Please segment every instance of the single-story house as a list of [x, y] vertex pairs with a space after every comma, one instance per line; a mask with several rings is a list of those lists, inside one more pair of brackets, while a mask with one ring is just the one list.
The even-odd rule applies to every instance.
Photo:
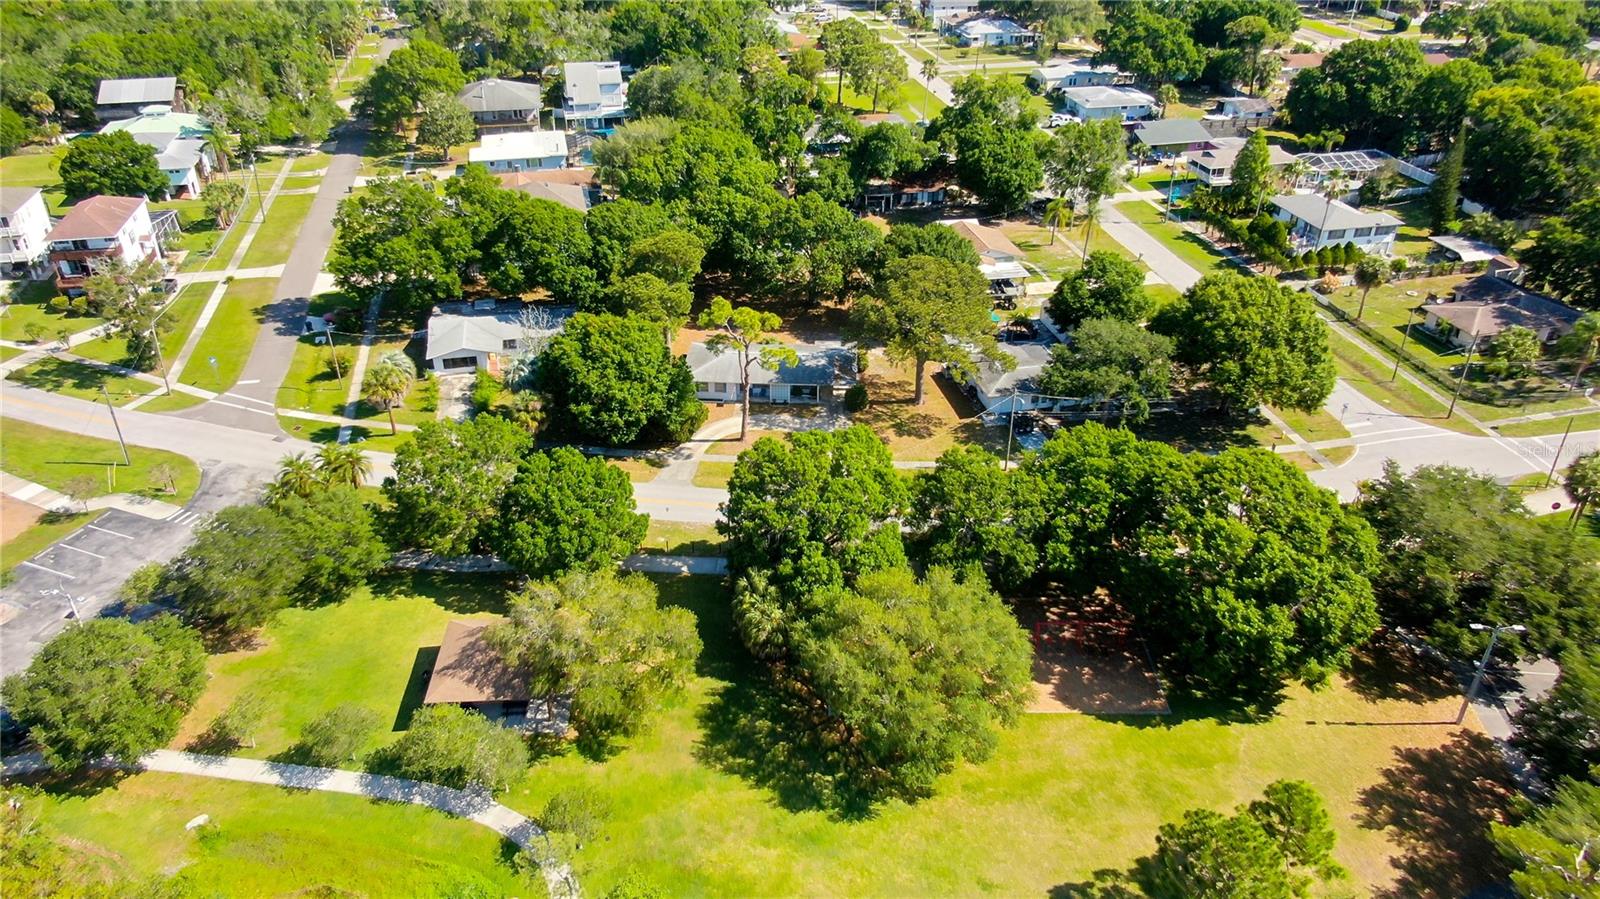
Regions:
[[[840, 343], [824, 344], [789, 344], [798, 356], [798, 365], [780, 364], [775, 370], [763, 364], [758, 356], [750, 367], [750, 401], [780, 404], [817, 404], [841, 395], [843, 391], [857, 382], [857, 351]], [[697, 396], [703, 400], [715, 402], [740, 402], [742, 381], [738, 352], [731, 350], [715, 353], [702, 341], [691, 345], [686, 361], [694, 379]]]
[[483, 136], [482, 145], [469, 150], [468, 158], [470, 163], [484, 164], [491, 172], [512, 172], [536, 169], [556, 169], [566, 167], [568, 159], [566, 133], [559, 131], [492, 132]]
[[[520, 302], [499, 303], [489, 300], [472, 303], [447, 304], [436, 307], [429, 319], [426, 335], [425, 360], [428, 367], [437, 374], [472, 373], [480, 369], [499, 374], [509, 359], [530, 348], [529, 342], [548, 338], [561, 330], [575, 310], [569, 307], [531, 307]], [[544, 321], [525, 321], [524, 311], [538, 310]]]
[[1306, 69], [1320, 68], [1325, 58], [1326, 53], [1313, 52], [1311, 53], [1289, 53], [1284, 56], [1284, 62], [1279, 74], [1280, 79], [1286, 81], [1292, 80], [1295, 74]]
[[1424, 326], [1454, 345], [1465, 348], [1475, 341], [1491, 338], [1514, 325], [1532, 329], [1541, 342], [1551, 342], [1571, 332], [1582, 313], [1558, 301], [1528, 290], [1494, 275], [1484, 274], [1457, 285], [1451, 296], [1426, 302], [1421, 308], [1425, 315]]
[[500, 654], [486, 641], [486, 631], [497, 622], [490, 620], [452, 620], [447, 624], [423, 697], [423, 705], [455, 705], [482, 713], [490, 719], [515, 728], [540, 733], [564, 735], [568, 729], [570, 702], [568, 697], [541, 697], [535, 703], [526, 676], [507, 665]]
[[980, 0], [920, 0], [920, 8], [922, 15], [937, 22], [968, 15], [977, 10]]
[[1133, 132], [1135, 140], [1149, 152], [1161, 156], [1172, 156], [1201, 149], [1213, 140], [1212, 135], [1197, 121], [1190, 119], [1167, 119], [1140, 123]]
[[535, 84], [512, 80], [490, 78], [469, 83], [457, 93], [458, 98], [471, 113], [480, 135], [494, 131], [538, 129], [542, 102], [541, 88]]
[[1051, 359], [1051, 347], [1042, 343], [998, 344], [998, 349], [1017, 363], [1009, 372], [990, 360], [980, 360], [965, 382], [972, 388], [976, 401], [985, 412], [1011, 413], [1054, 408], [1058, 400], [1040, 397], [1037, 380]]
[[1357, 209], [1337, 200], [1314, 194], [1294, 194], [1273, 197], [1272, 202], [1277, 210], [1274, 217], [1289, 224], [1291, 241], [1298, 252], [1351, 243], [1364, 250], [1385, 255], [1390, 253], [1401, 220], [1386, 212], [1369, 212]]
[[890, 181], [875, 178], [865, 185], [864, 200], [867, 209], [876, 212], [885, 212], [897, 209], [928, 208], [944, 206], [947, 196], [947, 183], [943, 178], [929, 176], [920, 178]]
[[601, 184], [590, 168], [567, 168], [562, 169], [536, 169], [501, 173], [497, 175], [503, 187], [525, 193], [535, 197], [560, 203], [578, 212], [586, 212], [601, 201]]
[[134, 117], [145, 107], [151, 105], [163, 105], [180, 112], [184, 110], [183, 93], [175, 77], [156, 77], [149, 78], [106, 79], [99, 83], [96, 101], [96, 118], [100, 121], [107, 122]]
[[157, 155], [157, 163], [169, 180], [169, 195], [175, 198], [198, 194], [208, 180], [216, 166], [216, 157], [210, 145], [212, 130], [198, 115], [173, 111], [170, 106], [151, 105], [143, 108], [138, 115], [113, 121], [103, 127], [100, 133], [127, 132], [139, 143], [151, 147]]
[[1110, 86], [1090, 86], [1062, 89], [1062, 98], [1069, 111], [1083, 121], [1106, 119], [1128, 121], [1145, 119], [1154, 114], [1157, 101], [1151, 95], [1131, 88]]
[[[1184, 154], [1187, 164], [1199, 182], [1212, 187], [1220, 187], [1231, 184], [1232, 169], [1245, 142], [1244, 138], [1215, 138], [1204, 148]], [[1274, 169], [1283, 167], [1293, 162], [1295, 157], [1276, 145], [1269, 145], [1269, 167]]]
[[1434, 235], [1428, 239], [1440, 247], [1443, 254], [1463, 263], [1488, 262], [1500, 255], [1500, 250], [1491, 244], [1478, 240], [1457, 235]]
[[997, 16], [979, 16], [956, 24], [948, 30], [962, 47], [1032, 46], [1037, 40], [1037, 33], [1008, 18]]
[[990, 290], [998, 305], [1013, 309], [1017, 299], [1025, 294], [1025, 283], [1030, 274], [1022, 263], [1023, 253], [1010, 238], [997, 228], [982, 225], [975, 219], [942, 221], [971, 243], [980, 257], [979, 269], [990, 283]]
[[1233, 97], [1218, 100], [1215, 109], [1204, 117], [1210, 119], [1233, 121], [1246, 126], [1263, 126], [1271, 123], [1277, 111], [1271, 102], [1262, 98], [1244, 97]]
[[1126, 85], [1133, 81], [1133, 76], [1123, 72], [1114, 65], [1095, 65], [1087, 60], [1074, 60], [1060, 63], [1052, 63], [1035, 69], [1029, 78], [1038, 91], [1044, 93], [1078, 87]]

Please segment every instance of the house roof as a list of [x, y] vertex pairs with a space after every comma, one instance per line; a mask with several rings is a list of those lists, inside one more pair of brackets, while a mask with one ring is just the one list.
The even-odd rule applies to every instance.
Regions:
[[1114, 65], [1095, 65], [1086, 59], [1048, 64], [1035, 69], [1032, 75], [1040, 81], [1047, 84], [1055, 83], [1074, 75], [1088, 74], [1107, 75], [1114, 78], [1124, 74]]
[[110, 133], [126, 131], [138, 139], [140, 135], [167, 135], [169, 140], [173, 138], [203, 138], [211, 135], [212, 130], [199, 115], [175, 112], [166, 107], [154, 107], [133, 117], [108, 123], [101, 129], [101, 133]]
[[159, 153], [157, 161], [159, 167], [166, 171], [189, 170], [199, 163], [207, 141], [199, 139], [176, 139], [167, 144], [166, 148]]
[[[1243, 148], [1243, 141], [1196, 151], [1189, 151], [1183, 155], [1190, 161], [1203, 164], [1206, 169], [1231, 168]], [[1294, 156], [1276, 145], [1269, 145], [1269, 166], [1274, 167], [1287, 165], [1295, 160]]]
[[469, 162], [487, 162], [526, 159], [541, 159], [553, 157], [567, 157], [568, 151], [565, 131], [520, 131], [488, 134], [483, 137], [481, 146], [469, 150]]
[[95, 196], [80, 201], [72, 207], [50, 232], [48, 240], [55, 241], [114, 237], [137, 211], [146, 205], [146, 199], [139, 197]]
[[1320, 67], [1326, 55], [1322, 53], [1291, 53], [1284, 56], [1284, 70], [1296, 70]]
[[1368, 212], [1357, 209], [1337, 200], [1333, 200], [1314, 194], [1296, 194], [1273, 197], [1273, 204], [1298, 219], [1313, 225], [1320, 229], [1334, 230], [1402, 224], [1401, 220], [1386, 212]]
[[991, 397], [1008, 392], [1037, 392], [1036, 380], [1050, 360], [1051, 354], [1049, 347], [1039, 343], [1009, 344], [998, 344], [998, 349], [1015, 360], [1016, 364], [1012, 370], [1006, 372], [997, 364], [984, 360], [977, 365], [973, 383], [984, 393]]
[[1582, 315], [1578, 310], [1494, 276], [1485, 274], [1457, 285], [1452, 300], [1425, 304], [1424, 311], [1452, 324], [1463, 332], [1474, 337], [1493, 336], [1513, 326], [1522, 326], [1538, 331], [1549, 328], [1564, 334]]
[[1235, 110], [1235, 114], [1243, 115], [1269, 113], [1273, 111], [1274, 107], [1272, 103], [1266, 99], [1249, 97], [1234, 97], [1218, 100], [1219, 109], [1229, 105]]
[[894, 124], [908, 124], [907, 118], [897, 113], [887, 112], [879, 113], [863, 113], [855, 116], [855, 120], [863, 126], [870, 126], [887, 123]]
[[1008, 18], [992, 16], [981, 16], [966, 21], [957, 26], [956, 30], [964, 36], [971, 37], [994, 35], [1010, 36], [1032, 34], [1031, 30]]
[[615, 61], [599, 62], [567, 62], [564, 68], [564, 93], [568, 104], [588, 104], [599, 103], [601, 99], [601, 87], [605, 85], [620, 85], [623, 81], [619, 63]]
[[1064, 89], [1063, 95], [1077, 105], [1084, 108], [1099, 108], [1125, 106], [1153, 105], [1157, 102], [1151, 95], [1131, 88], [1108, 86], [1084, 86]]
[[943, 222], [971, 243], [981, 256], [987, 257], [1001, 255], [1019, 258], [1023, 255], [1019, 248], [999, 229], [982, 225], [976, 219], [962, 219]]
[[[838, 343], [825, 344], [789, 343], [788, 347], [796, 352], [799, 358], [796, 365], [781, 364], [776, 370], [767, 367], [757, 358], [750, 367], [751, 384], [846, 385], [856, 383], [856, 350]], [[730, 351], [715, 353], [702, 341], [691, 345], [685, 361], [696, 381], [735, 383], [741, 380], [738, 353]]]
[[0, 215], [9, 215], [18, 211], [36, 195], [41, 194], [41, 189], [36, 187], [12, 186], [14, 187], [0, 186]]
[[1430, 237], [1430, 240], [1453, 254], [1462, 262], [1488, 261], [1498, 256], [1500, 251], [1492, 245], [1481, 241], [1456, 235], [1436, 235]]
[[485, 638], [486, 630], [497, 622], [480, 620], [472, 621], [453, 620], [447, 624], [423, 700], [424, 704], [449, 703], [471, 703], [501, 701], [525, 701], [531, 698], [526, 677], [508, 666]]
[[157, 77], [150, 78], [108, 79], [100, 81], [96, 102], [100, 105], [122, 105], [140, 103], [172, 102], [176, 95], [176, 77]]
[[1190, 119], [1166, 119], [1157, 121], [1143, 123], [1135, 129], [1135, 136], [1141, 143], [1153, 147], [1185, 145], [1208, 142], [1212, 135], [1197, 121]]
[[580, 212], [585, 212], [593, 206], [592, 198], [599, 188], [599, 182], [591, 170], [583, 168], [564, 169], [539, 169], [500, 173], [499, 177], [502, 187], [519, 191], [538, 198], [552, 200]]
[[[465, 304], [456, 304], [436, 312], [430, 317], [426, 334], [425, 359], [430, 360], [461, 351], [503, 354], [506, 340], [521, 340], [525, 335], [522, 319], [523, 306], [519, 304], [478, 311]], [[555, 333], [575, 311], [569, 307], [548, 307], [554, 327], [546, 333]]]
[[522, 110], [539, 110], [542, 105], [541, 88], [537, 85], [519, 81], [492, 78], [468, 83], [456, 96], [470, 112], [481, 113]]

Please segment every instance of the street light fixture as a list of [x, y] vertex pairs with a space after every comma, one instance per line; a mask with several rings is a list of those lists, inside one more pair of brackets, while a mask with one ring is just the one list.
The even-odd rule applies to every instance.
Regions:
[[1519, 624], [1491, 626], [1479, 623], [1470, 623], [1469, 628], [1474, 631], [1491, 631], [1491, 639], [1477, 667], [1459, 712], [1455, 723], [1460, 724], [1464, 719], [1466, 712], [1478, 689], [1486, 673], [1487, 667], [1501, 632], [1524, 633], [1526, 628]]

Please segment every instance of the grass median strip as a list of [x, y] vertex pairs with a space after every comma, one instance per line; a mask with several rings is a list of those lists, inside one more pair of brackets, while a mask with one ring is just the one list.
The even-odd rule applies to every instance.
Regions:
[[1168, 220], [1162, 211], [1149, 203], [1142, 201], [1129, 201], [1115, 205], [1131, 222], [1138, 225], [1154, 237], [1181, 260], [1205, 274], [1215, 271], [1232, 271], [1237, 269], [1223, 255], [1215, 250], [1198, 236], [1186, 230], [1179, 223]]
[[261, 225], [243, 259], [241, 267], [248, 268], [275, 265], [286, 262], [312, 204], [316, 198], [314, 194], [294, 195], [280, 195], [272, 201], [265, 221]]
[[267, 313], [277, 281], [269, 278], [235, 280], [230, 284], [185, 367], [181, 377], [183, 383], [222, 393], [233, 385], [248, 358], [260, 327]]
[[[98, 496], [113, 492], [138, 493], [180, 504], [187, 501], [200, 484], [199, 467], [189, 458], [168, 451], [129, 445], [128, 450], [132, 464], [124, 467], [117, 442], [76, 434], [6, 417], [3, 421], [4, 440], [0, 442], [0, 469], [62, 492], [69, 481], [85, 476], [95, 479], [99, 486], [91, 495]], [[166, 473], [171, 474], [176, 493], [167, 493]], [[112, 469], [114, 481], [108, 484], [107, 467]]]

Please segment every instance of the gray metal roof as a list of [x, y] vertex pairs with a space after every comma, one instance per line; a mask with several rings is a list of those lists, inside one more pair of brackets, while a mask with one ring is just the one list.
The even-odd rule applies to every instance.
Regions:
[[1190, 119], [1168, 119], [1144, 123], [1137, 127], [1135, 135], [1138, 140], [1148, 146], [1155, 147], [1193, 144], [1208, 142], [1211, 138], [1210, 133], [1197, 121]]
[[1037, 392], [1037, 379], [1051, 359], [1051, 348], [1040, 343], [1006, 344], [998, 344], [999, 351], [1012, 358], [1017, 364], [1008, 372], [991, 361], [980, 361], [977, 366], [974, 381], [977, 387], [991, 398], [1006, 391]]
[[599, 103], [601, 99], [601, 86], [606, 85], [620, 85], [623, 81], [619, 63], [614, 61], [604, 62], [567, 62], [564, 67], [565, 97], [569, 104], [590, 104]]
[[144, 103], [172, 102], [176, 94], [176, 77], [158, 77], [151, 78], [109, 79], [100, 81], [96, 102], [100, 105], [118, 105]]
[[[525, 335], [521, 313], [523, 308], [518, 304], [481, 311], [473, 310], [469, 307], [453, 307], [451, 312], [441, 311], [431, 316], [428, 323], [425, 354], [425, 359], [430, 360], [464, 350], [496, 354], [505, 354], [505, 340], [521, 340]], [[548, 334], [562, 329], [575, 310], [570, 307], [548, 307], [552, 328]]]
[[1321, 229], [1334, 230], [1392, 225], [1397, 226], [1402, 224], [1401, 220], [1387, 212], [1367, 212], [1357, 209], [1337, 200], [1331, 200], [1315, 194], [1297, 194], [1273, 197], [1272, 203], [1297, 218]]
[[537, 111], [542, 106], [542, 94], [539, 85], [524, 82], [491, 78], [467, 84], [458, 94], [458, 98], [471, 112], [478, 113], [527, 110]]
[[[762, 364], [758, 357], [750, 368], [751, 384], [771, 384], [775, 383], [836, 386], [852, 384], [856, 378], [856, 354], [854, 349], [840, 344], [814, 344], [794, 343], [787, 345], [800, 357], [797, 365], [782, 364], [775, 371]], [[702, 341], [691, 345], [686, 361], [696, 381], [733, 383], [741, 381], [738, 353], [732, 350], [715, 353]]]

